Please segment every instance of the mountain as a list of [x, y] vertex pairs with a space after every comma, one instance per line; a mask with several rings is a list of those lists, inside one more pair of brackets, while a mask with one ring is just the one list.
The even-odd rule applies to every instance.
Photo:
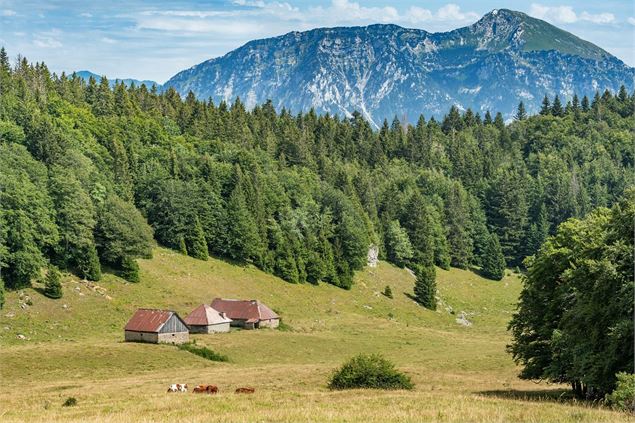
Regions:
[[294, 111], [314, 109], [318, 112], [350, 116], [356, 109], [377, 126], [382, 120], [405, 116], [412, 122], [420, 115], [441, 117], [454, 103], [461, 109], [471, 108], [482, 113], [489, 109], [503, 112], [507, 117], [511, 117], [519, 101], [524, 101], [530, 113], [537, 111], [545, 94], [570, 98], [574, 93], [592, 95], [598, 90], [616, 90], [623, 84], [632, 91], [635, 70], [604, 50], [552, 25], [519, 12], [501, 9], [490, 12], [473, 25], [443, 33], [430, 33], [423, 30], [403, 28], [395, 25], [372, 25], [364, 27], [321, 28], [303, 32], [293, 32], [274, 38], [252, 41], [222, 57], [211, 59], [179, 73], [164, 84], [164, 88], [173, 87], [183, 96], [192, 90], [197, 97], [231, 101], [239, 96], [249, 108], [270, 98], [277, 108], [285, 107]]
[[[147, 88], [151, 88], [155, 84], [157, 88], [161, 88], [161, 84], [154, 81], [148, 80], [140, 80], [127, 78], [125, 79], [109, 79], [110, 86], [114, 86], [117, 82], [123, 82], [126, 86], [130, 86], [134, 83], [137, 87], [143, 84], [145, 84]], [[88, 81], [91, 76], [98, 82], [101, 80], [101, 76], [92, 72], [85, 70], [75, 72], [75, 74], [86, 81]]]

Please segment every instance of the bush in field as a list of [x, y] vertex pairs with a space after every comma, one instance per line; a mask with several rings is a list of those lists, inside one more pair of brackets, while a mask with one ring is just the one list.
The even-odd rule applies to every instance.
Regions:
[[391, 288], [387, 285], [382, 293], [382, 294], [388, 298], [393, 299], [393, 296]]
[[55, 266], [51, 266], [48, 270], [45, 282], [44, 294], [48, 297], [53, 299], [57, 299], [61, 298], [63, 294], [61, 282], [61, 275], [59, 271]]
[[120, 277], [121, 277], [129, 282], [136, 283], [140, 281], [139, 274], [139, 266], [137, 262], [132, 258], [126, 255], [121, 261], [121, 266], [120, 264], [121, 269], [119, 273]]
[[64, 407], [68, 407], [75, 406], [77, 405], [77, 401], [75, 397], [68, 397], [62, 405]]
[[616, 374], [617, 380], [617, 385], [613, 392], [607, 396], [607, 400], [612, 406], [621, 410], [628, 411], [635, 414], [635, 375], [623, 372]]
[[210, 349], [204, 346], [198, 346], [193, 343], [186, 343], [178, 345], [178, 349], [184, 350], [199, 356], [212, 361], [226, 362], [230, 359], [225, 355], [217, 353]]
[[329, 389], [352, 389], [359, 388], [382, 389], [413, 389], [414, 385], [411, 380], [410, 377], [398, 371], [392, 363], [381, 356], [376, 354], [370, 355], [361, 354], [352, 358], [341, 367], [334, 372], [329, 383]]

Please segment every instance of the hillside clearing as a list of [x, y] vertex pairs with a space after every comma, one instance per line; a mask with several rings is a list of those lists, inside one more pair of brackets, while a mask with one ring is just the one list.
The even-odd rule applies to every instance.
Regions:
[[[491, 282], [463, 270], [437, 271], [441, 304], [437, 312], [426, 311], [405, 295], [412, 292], [413, 278], [407, 272], [383, 262], [358, 274], [351, 292], [328, 285], [292, 285], [252, 268], [241, 268], [218, 260], [198, 261], [164, 249], [155, 249], [155, 259], [141, 261], [141, 283], [129, 285], [109, 274], [95, 288], [70, 277], [64, 280], [64, 299], [51, 301], [32, 289], [10, 293], [0, 316], [0, 374], [4, 385], [17, 387], [0, 392], [2, 421], [175, 421], [264, 421], [481, 421], [485, 422], [534, 421], [572, 422], [577, 421], [630, 421], [627, 415], [558, 399], [564, 387], [517, 380], [517, 369], [504, 349], [509, 339], [506, 326], [521, 287], [518, 278], [510, 274], [502, 282]], [[260, 299], [279, 312], [291, 330], [232, 331], [228, 334], [192, 336], [199, 343], [229, 357], [230, 363], [211, 362], [171, 346], [124, 343], [122, 327], [137, 306], [171, 308], [184, 315], [203, 302], [209, 302], [215, 297]], [[326, 387], [329, 374], [347, 358], [360, 352], [380, 352], [412, 377], [416, 390], [389, 392], [358, 390], [331, 393]], [[168, 384], [177, 383], [213, 383], [220, 387], [220, 395], [212, 397], [187, 394], [165, 394]], [[247, 385], [257, 388], [254, 396], [234, 396], [233, 389]], [[466, 328], [455, 321], [461, 311], [474, 324]], [[79, 403], [73, 407], [61, 407], [67, 397], [76, 397]], [[389, 284], [395, 298], [391, 301], [380, 293]], [[23, 310], [24, 295], [31, 297], [32, 305]], [[28, 340], [17, 339], [19, 333]]]

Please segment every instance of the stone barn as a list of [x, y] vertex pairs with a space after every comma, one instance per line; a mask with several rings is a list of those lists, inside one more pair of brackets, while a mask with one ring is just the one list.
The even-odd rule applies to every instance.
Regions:
[[191, 312], [184, 320], [188, 327], [191, 333], [210, 333], [229, 332], [232, 320], [226, 316], [224, 312], [220, 312], [211, 307], [210, 305], [202, 304]]
[[180, 318], [176, 312], [168, 310], [150, 309], [138, 309], [126, 325], [124, 329], [125, 333], [125, 341], [130, 342], [164, 343], [181, 344], [189, 341], [189, 331], [187, 326], [184, 321]]
[[280, 322], [280, 317], [268, 307], [257, 300], [241, 300], [216, 298], [211, 302], [211, 307], [220, 312], [224, 312], [226, 316], [232, 319], [231, 326], [241, 327], [245, 329], [254, 329], [267, 327], [270, 328], [277, 328]]

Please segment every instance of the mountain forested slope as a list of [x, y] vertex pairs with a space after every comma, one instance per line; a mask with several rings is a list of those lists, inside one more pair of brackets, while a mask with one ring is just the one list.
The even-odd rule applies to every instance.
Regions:
[[112, 89], [105, 78], [100, 81], [51, 76], [45, 65], [22, 61], [12, 69], [3, 53], [0, 68], [0, 251], [3, 281], [10, 290], [29, 285], [32, 279], [43, 277], [42, 268], [62, 267], [94, 281], [100, 278], [103, 265], [135, 281], [137, 265], [133, 258], [150, 256], [153, 241], [203, 260], [209, 253], [239, 262], [248, 262], [292, 282], [329, 283], [349, 289], [355, 271], [364, 266], [369, 245], [378, 245], [381, 257], [411, 268], [417, 276], [415, 295], [423, 305], [435, 307], [434, 266], [480, 267], [487, 276], [500, 279], [504, 265], [517, 266], [567, 217], [585, 215], [595, 207], [613, 204], [631, 181], [632, 167], [633, 98], [625, 89], [562, 105], [559, 99], [545, 106], [542, 115], [528, 117], [520, 110], [516, 123], [506, 126], [500, 113], [494, 118], [452, 108], [442, 122], [420, 118], [415, 126], [404, 126], [397, 120], [376, 132], [358, 113], [345, 121], [329, 115], [277, 113], [270, 102], [247, 111], [242, 103], [218, 104], [197, 101], [192, 94], [182, 100], [173, 89], [159, 95], [141, 87], [128, 88], [121, 83]]

